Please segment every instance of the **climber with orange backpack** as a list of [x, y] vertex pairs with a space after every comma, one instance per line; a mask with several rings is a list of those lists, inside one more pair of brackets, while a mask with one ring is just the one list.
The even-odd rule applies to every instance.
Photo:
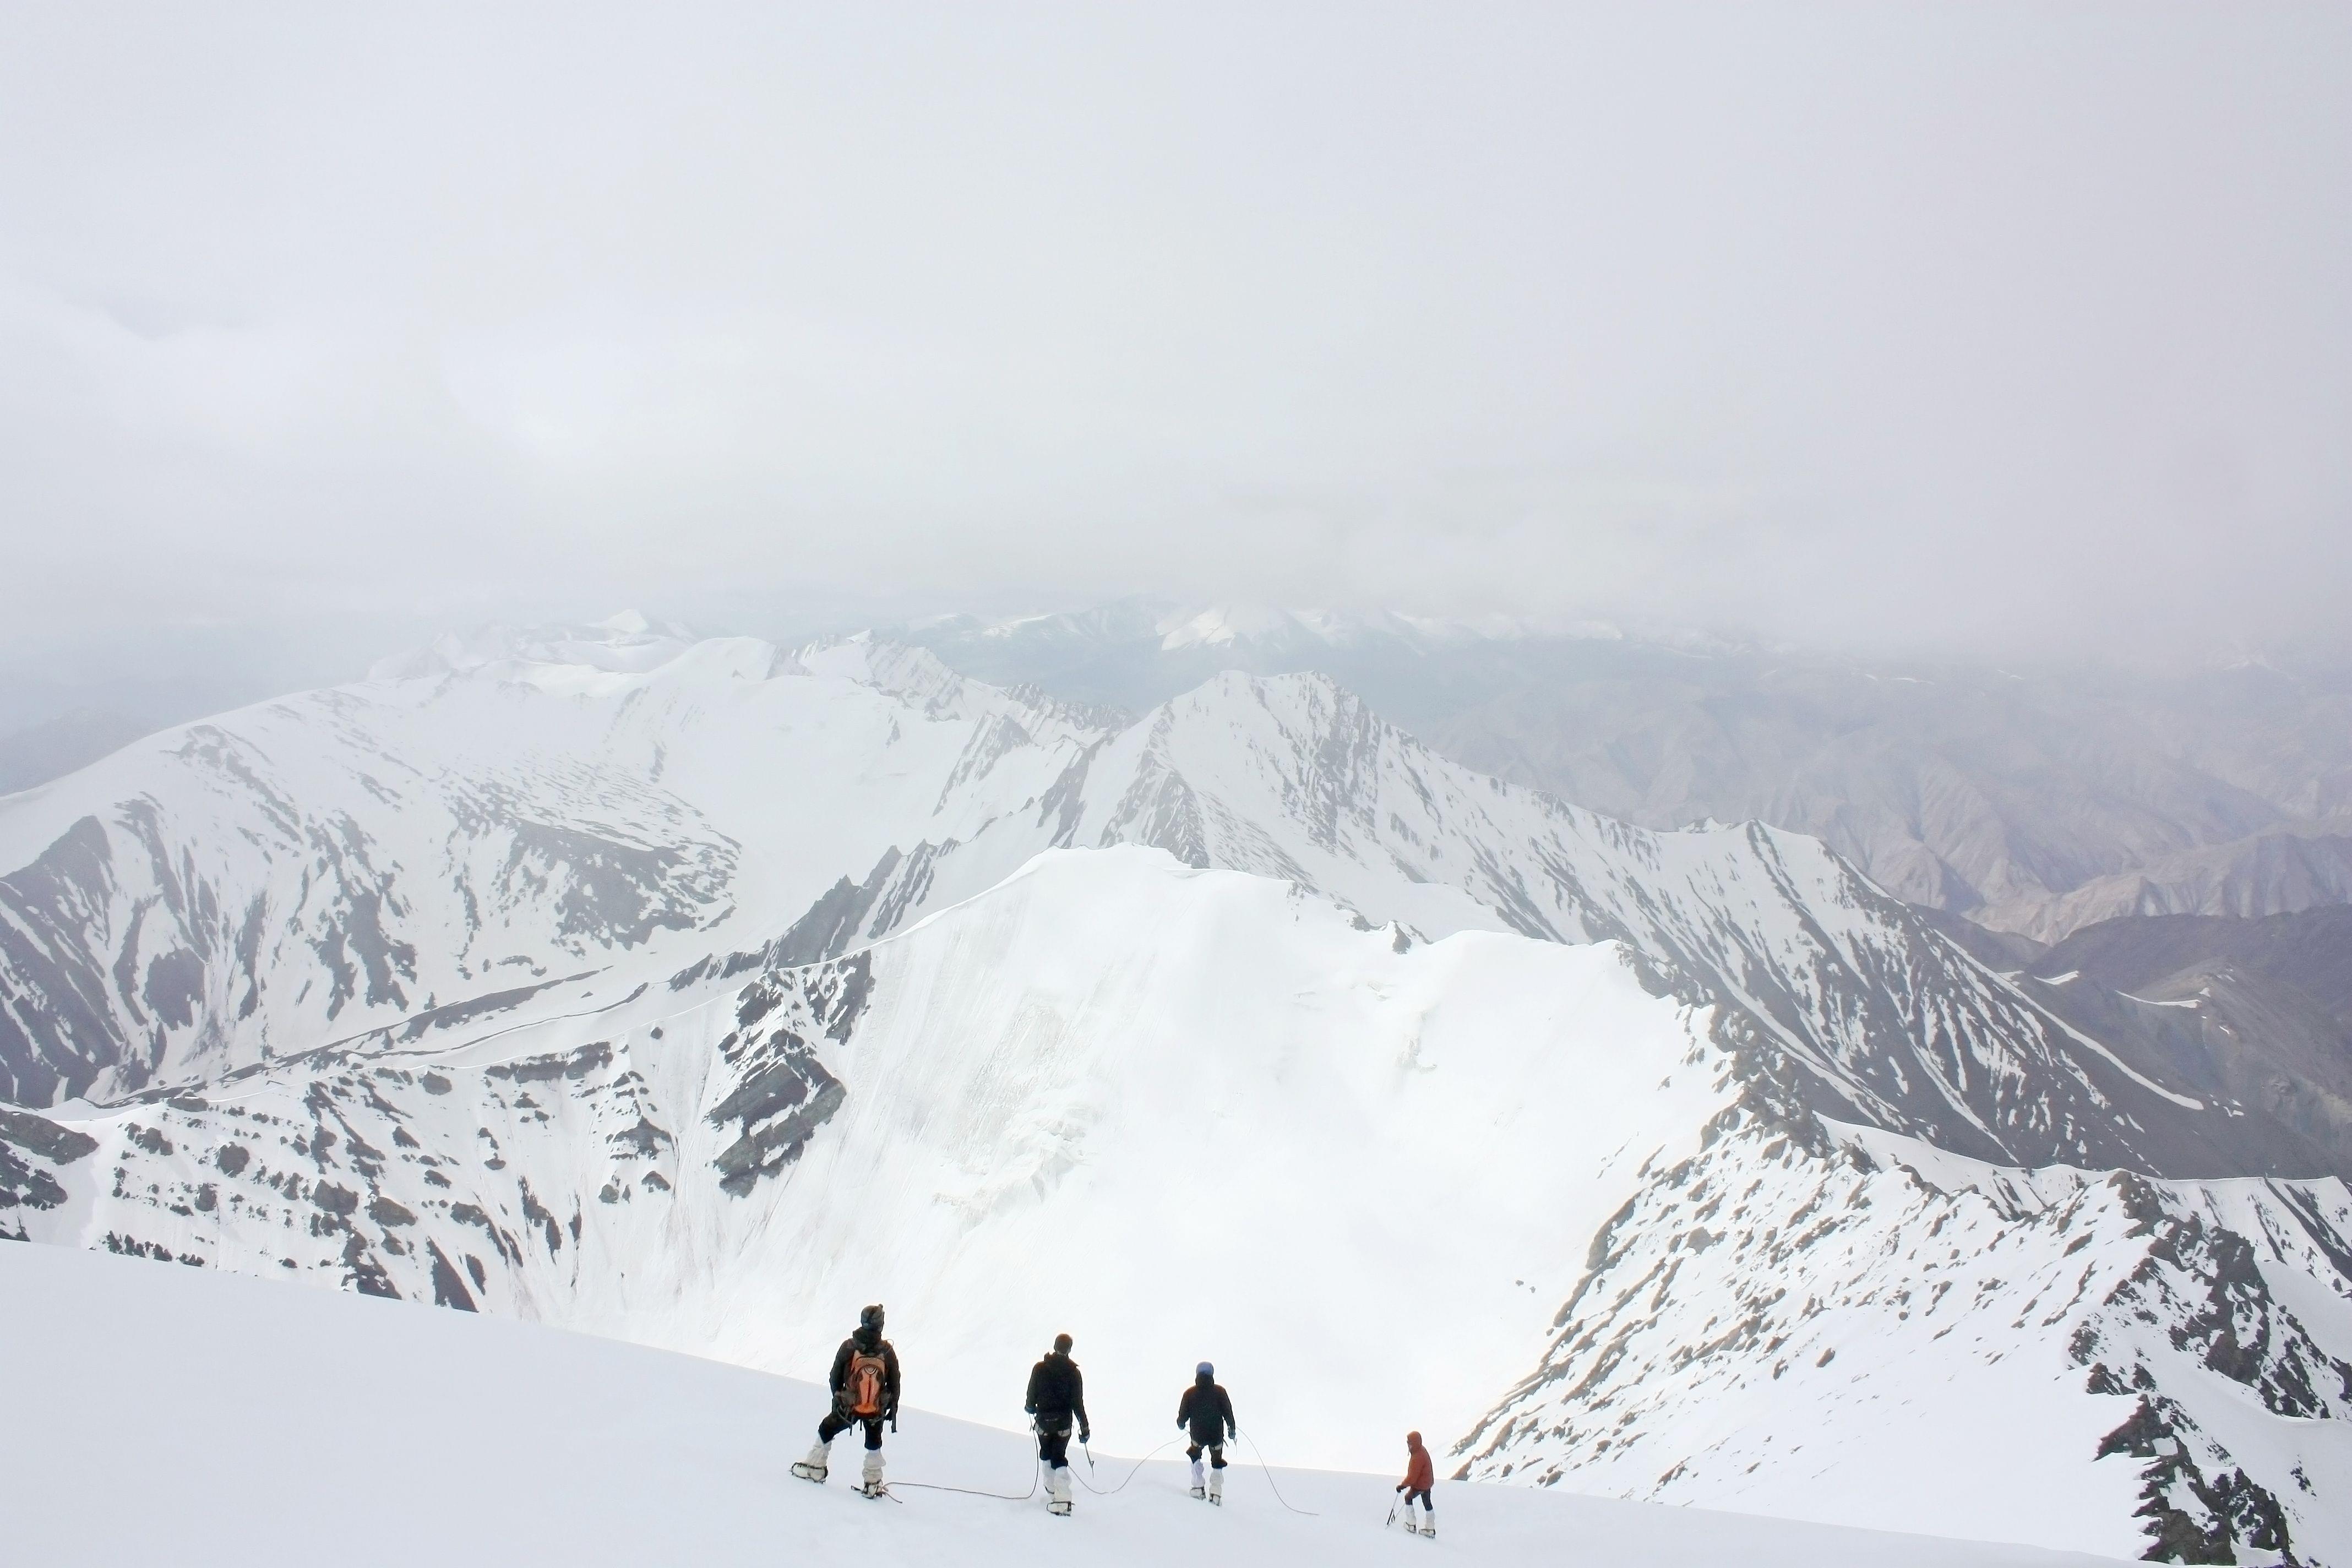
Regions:
[[863, 1425], [866, 1452], [859, 1491], [871, 1499], [885, 1496], [881, 1428], [887, 1420], [895, 1431], [900, 1390], [900, 1369], [894, 1347], [882, 1336], [885, 1310], [878, 1303], [863, 1308], [857, 1329], [839, 1346], [829, 1376], [835, 1404], [819, 1424], [817, 1440], [806, 1459], [791, 1466], [793, 1476], [821, 1484], [827, 1479], [829, 1449], [833, 1439], [854, 1425]]

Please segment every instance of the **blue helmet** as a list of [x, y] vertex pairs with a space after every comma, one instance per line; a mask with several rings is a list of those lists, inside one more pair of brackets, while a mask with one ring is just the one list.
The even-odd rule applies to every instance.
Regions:
[[1214, 1373], [1213, 1364], [1204, 1360], [1196, 1366], [1196, 1375], [1201, 1378], [1209, 1379], [1213, 1378]]

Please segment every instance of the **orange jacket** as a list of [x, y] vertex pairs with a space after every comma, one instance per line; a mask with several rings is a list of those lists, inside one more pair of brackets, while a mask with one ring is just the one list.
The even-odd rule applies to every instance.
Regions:
[[1410, 1446], [1411, 1456], [1403, 1485], [1406, 1490], [1424, 1490], [1432, 1487], [1433, 1480], [1433, 1468], [1430, 1456], [1420, 1442], [1414, 1440]]

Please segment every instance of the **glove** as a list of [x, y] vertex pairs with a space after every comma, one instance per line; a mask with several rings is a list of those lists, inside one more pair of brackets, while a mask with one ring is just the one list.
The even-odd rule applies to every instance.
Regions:
[[1036, 1414], [1036, 1408], [1033, 1403], [1024, 1406], [1024, 1412], [1034, 1417]]
[[1397, 1493], [1402, 1493], [1406, 1489], [1405, 1483], [1402, 1482], [1397, 1484], [1394, 1489]]
[[1090, 1430], [1082, 1427], [1079, 1436], [1080, 1446], [1084, 1447], [1090, 1443]]

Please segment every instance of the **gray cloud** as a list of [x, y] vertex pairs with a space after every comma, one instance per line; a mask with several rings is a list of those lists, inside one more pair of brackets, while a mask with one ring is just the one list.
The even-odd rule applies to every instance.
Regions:
[[2338, 7], [1186, 7], [704, 9], [16, 9], [0, 20], [0, 605], [19, 640], [164, 624], [761, 605], [1045, 606], [1139, 589], [1456, 611], [1641, 613], [1828, 641], [2150, 650], [2331, 631], [2352, 577], [2352, 15]]

